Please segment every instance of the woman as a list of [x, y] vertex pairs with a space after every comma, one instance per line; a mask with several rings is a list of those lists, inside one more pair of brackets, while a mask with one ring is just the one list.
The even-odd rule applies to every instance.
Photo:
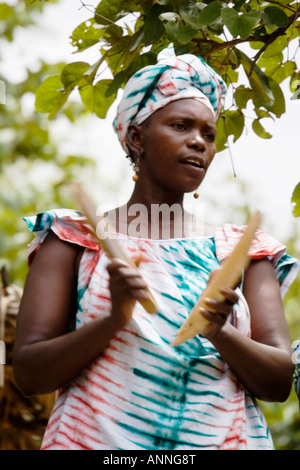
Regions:
[[[177, 347], [170, 345], [212, 275], [243, 233], [244, 228], [228, 224], [195, 237], [192, 228], [192, 221], [183, 210], [184, 194], [196, 190], [203, 180], [215, 153], [216, 122], [225, 88], [222, 79], [200, 59], [188, 54], [177, 57], [169, 47], [158, 56], [158, 64], [141, 70], [128, 82], [118, 109], [115, 127], [122, 146], [135, 165], [135, 188], [126, 206], [109, 215], [109, 220], [116, 220], [116, 237], [139, 266], [139, 273], [118, 258], [109, 262], [91, 233], [84, 217], [76, 212], [60, 210], [48, 212], [26, 221], [37, 237], [31, 246], [31, 263], [21, 307], [14, 356], [15, 372], [20, 387], [26, 395], [46, 393], [59, 389], [59, 395], [44, 437], [42, 449], [146, 449], [150, 450], [223, 449], [273, 449], [273, 444], [267, 426], [254, 397], [264, 400], [283, 401], [288, 397], [292, 381], [291, 347], [280, 294], [292, 280], [296, 261], [285, 254], [285, 247], [259, 230], [251, 248], [252, 262], [239, 289], [223, 289], [224, 303], [207, 298], [207, 306], [215, 308], [217, 315], [203, 308], [201, 312], [213, 325], [208, 338], [197, 336]], [[156, 314], [148, 314], [137, 301], [146, 298], [146, 283], [151, 289], [159, 308]], [[169, 213], [153, 221], [156, 206], [179, 207], [182, 211]], [[139, 228], [135, 224], [137, 206], [142, 207]], [[174, 237], [177, 227], [181, 228], [181, 237]], [[170, 232], [168, 237], [162, 236], [166, 226]], [[70, 328], [76, 317], [76, 329]], [[132, 227], [137, 228], [132, 237]]]

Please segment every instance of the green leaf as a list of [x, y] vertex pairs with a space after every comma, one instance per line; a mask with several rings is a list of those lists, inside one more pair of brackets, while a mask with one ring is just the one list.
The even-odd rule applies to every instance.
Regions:
[[63, 84], [66, 91], [70, 91], [74, 89], [75, 87], [80, 81], [85, 73], [90, 67], [89, 63], [83, 62], [75, 62], [67, 65], [62, 69], [61, 76], [61, 80]]
[[250, 34], [255, 27], [256, 26], [257, 26], [260, 20], [260, 15], [259, 13], [254, 11], [250, 11], [241, 15], [240, 22], [240, 30], [239, 34], [242, 39], [246, 39]]
[[238, 11], [240, 10], [242, 6], [246, 3], [247, 0], [239, 0], [235, 2], [234, 1], [234, 5], [233, 8]]
[[242, 112], [238, 110], [233, 110], [235, 111], [226, 111], [225, 114], [225, 118], [226, 132], [227, 136], [233, 135], [235, 143], [242, 134], [244, 129], [244, 116]]
[[6, 20], [14, 15], [14, 8], [6, 4], [2, 3], [1, 5], [0, 3], [0, 21], [6, 21]]
[[268, 78], [268, 84], [274, 98], [274, 100], [273, 104], [264, 104], [264, 107], [269, 111], [275, 114], [275, 116], [279, 118], [280, 117], [284, 114], [286, 110], [285, 99], [283, 92], [280, 86], [273, 78], [269, 77]]
[[258, 24], [260, 20], [260, 15], [258, 12], [252, 11], [242, 14], [240, 14], [235, 10], [231, 8], [224, 8], [222, 11], [222, 17], [226, 26], [232, 35], [232, 36], [236, 38], [239, 36], [243, 39], [247, 39], [254, 28]]
[[144, 31], [142, 28], [141, 30], [136, 32], [132, 38], [131, 43], [129, 47], [129, 51], [131, 52], [137, 49], [141, 44], [144, 40]]
[[113, 24], [109, 26], [105, 29], [103, 36], [104, 40], [111, 44], [118, 43], [118, 41], [122, 38], [123, 34], [123, 30], [120, 26]]
[[95, 11], [95, 20], [98, 24], [105, 25], [110, 25], [127, 15], [127, 12], [124, 12], [124, 10], [120, 9], [121, 4], [119, 0], [101, 0], [97, 7]]
[[259, 119], [267, 118], [271, 118], [273, 119], [272, 115], [267, 111], [259, 108], [255, 108], [255, 110], [256, 114]]
[[166, 23], [165, 22], [164, 26], [166, 30], [168, 38], [171, 42], [183, 44], [187, 44], [195, 35], [196, 33], [195, 29], [188, 25], [187, 25], [182, 21], [176, 22], [172, 22], [170, 21]]
[[278, 27], [284, 27], [288, 22], [288, 17], [284, 11], [280, 8], [273, 6], [268, 6], [261, 14], [261, 15], [265, 23], [268, 27], [272, 29], [273, 26]]
[[140, 53], [140, 49], [130, 50], [131, 40], [132, 42], [132, 36], [123, 36], [110, 47], [106, 50], [103, 49], [101, 52], [105, 54], [105, 60], [109, 66], [112, 73], [114, 75], [125, 69], [131, 65], [138, 58]]
[[212, 32], [215, 36], [219, 36], [223, 33], [224, 27], [224, 23], [222, 18], [220, 17], [218, 20], [209, 25], [207, 29]]
[[234, 10], [230, 8], [224, 8], [222, 12], [222, 17], [226, 26], [230, 32], [233, 36], [233, 37], [237, 37], [239, 34], [239, 17], [238, 13]]
[[49, 113], [49, 119], [52, 119], [56, 113], [60, 110], [65, 103], [68, 97], [69, 93], [64, 90], [60, 75], [54, 75], [47, 78], [36, 91], [36, 96], [35, 107], [37, 111], [44, 113]]
[[172, 42], [177, 42], [178, 34], [178, 22], [173, 21], [169, 21], [163, 24], [167, 33], [168, 39]]
[[272, 135], [266, 131], [260, 122], [259, 119], [255, 119], [252, 124], [252, 127], [254, 131], [259, 137], [264, 139], [268, 139], [272, 138]]
[[235, 70], [229, 65], [228, 65], [226, 73], [229, 81], [231, 83], [237, 83], [239, 78], [239, 74], [237, 70]]
[[[286, 36], [280, 36], [268, 46], [261, 57], [263, 59], [268, 59], [272, 57], [276, 56], [282, 52], [288, 45], [290, 40], [289, 36], [285, 35]], [[260, 44], [259, 50], [264, 44], [258, 43]], [[251, 43], [252, 48], [253, 47], [253, 43]]]
[[75, 28], [70, 37], [72, 46], [77, 47], [77, 51], [75, 52], [80, 52], [98, 43], [102, 37], [105, 31], [105, 28], [101, 27], [97, 24], [93, 18], [92, 19], [85, 21]]
[[227, 138], [225, 126], [225, 116], [221, 115], [217, 121], [216, 124], [217, 129], [217, 133], [215, 143], [217, 152], [221, 152], [227, 148]]
[[83, 103], [89, 111], [96, 114], [99, 118], [104, 119], [106, 116], [108, 110], [114, 101], [116, 96], [113, 94], [108, 95], [108, 90], [113, 80], [107, 79], [98, 81], [95, 85], [90, 84], [86, 84], [79, 88], [81, 97]]
[[196, 29], [200, 28], [199, 27], [199, 21], [200, 11], [199, 9], [193, 1], [189, 1], [181, 4], [180, 4], [179, 8], [179, 12], [184, 21], [191, 26]]
[[265, 75], [259, 67], [255, 64], [253, 68], [253, 63], [251, 59], [245, 54], [241, 51], [238, 52], [242, 64], [251, 86], [255, 94], [261, 105], [266, 106], [272, 106], [274, 103], [274, 96], [272, 92], [271, 88], [269, 84], [270, 78]]
[[199, 23], [202, 25], [207, 25], [205, 26], [212, 24], [218, 20], [220, 18], [223, 5], [221, 1], [214, 1], [210, 3], [209, 3], [201, 12], [199, 16]]
[[241, 110], [247, 107], [247, 104], [249, 100], [253, 98], [253, 90], [244, 86], [245, 85], [240, 85], [236, 90], [234, 94], [235, 101], [238, 108]]
[[125, 70], [123, 70], [116, 74], [113, 79], [106, 92], [106, 96], [110, 96], [112, 94], [116, 95], [119, 89], [123, 87], [131, 76], [136, 72], [145, 66], [152, 65], [156, 64], [156, 55], [150, 52], [143, 54], [139, 55], [135, 61]]
[[167, 11], [167, 7], [160, 5], [156, 4], [152, 6], [152, 7], [148, 13], [145, 18], [144, 30], [145, 44], [148, 45], [157, 42], [165, 32], [165, 29], [159, 17], [159, 16]]
[[218, 1], [214, 1], [208, 4], [209, 5], [196, 3], [190, 1], [180, 4], [179, 11], [181, 16], [187, 24], [188, 23], [192, 28], [199, 29], [204, 26], [208, 26], [216, 22], [221, 16], [221, 11], [223, 7], [222, 2]]
[[196, 33], [195, 29], [190, 26], [183, 23], [184, 22], [179, 22], [177, 27], [178, 33], [177, 38], [179, 43], [183, 44], [187, 44], [195, 35]]
[[142, 68], [147, 66], [156, 64], [156, 54], [155, 54], [151, 52], [147, 52], [139, 55], [134, 62], [130, 65], [129, 70], [131, 75], [133, 74]]
[[293, 211], [293, 215], [296, 217], [300, 217], [300, 181], [295, 188], [293, 192], [292, 199]]
[[282, 52], [278, 52], [278, 53], [268, 57], [265, 57], [264, 54], [262, 55], [257, 63], [257, 65], [261, 68], [267, 69], [274, 66], [274, 64], [276, 65], [280, 65], [283, 60], [283, 56]]
[[282, 63], [279, 61], [269, 59], [269, 61], [268, 65], [265, 69], [265, 71], [267, 75], [272, 77], [277, 83], [280, 83], [293, 74], [296, 69], [296, 64], [292, 61], [288, 61], [284, 63]]
[[244, 122], [245, 118], [242, 112], [238, 110], [232, 111], [228, 110], [221, 115], [216, 124], [217, 126], [217, 135], [215, 143], [218, 152], [226, 149], [228, 137], [232, 135], [234, 139], [233, 141], [236, 142], [243, 132], [244, 128]]
[[117, 93], [119, 89], [123, 87], [129, 78], [128, 74], [126, 70], [122, 70], [122, 71], [117, 73], [111, 83], [107, 89], [106, 94], [106, 96], [109, 96], [113, 94], [116, 96]]
[[295, 100], [300, 99], [300, 72], [296, 72], [291, 76], [290, 85], [290, 89], [293, 94], [291, 98], [293, 100]]

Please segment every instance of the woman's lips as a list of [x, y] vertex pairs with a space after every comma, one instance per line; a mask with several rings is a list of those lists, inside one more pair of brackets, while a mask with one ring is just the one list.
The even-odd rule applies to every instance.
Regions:
[[196, 157], [186, 157], [188, 158], [182, 159], [180, 163], [193, 170], [197, 172], [201, 172], [205, 171], [205, 169], [204, 162], [202, 158], [201, 159]]

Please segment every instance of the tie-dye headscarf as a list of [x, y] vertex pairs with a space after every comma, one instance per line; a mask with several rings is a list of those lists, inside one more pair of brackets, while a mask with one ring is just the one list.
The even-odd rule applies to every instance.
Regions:
[[223, 97], [226, 93], [226, 86], [222, 78], [209, 66], [202, 59], [191, 54], [176, 56], [172, 45], [158, 53], [157, 65], [146, 66], [134, 74], [125, 86], [122, 98], [117, 110], [117, 115], [114, 121], [113, 125], [123, 149], [128, 154], [128, 146], [127, 133], [129, 125], [134, 123], [140, 125], [153, 113], [173, 101], [185, 98], [195, 98], [210, 108], [216, 119], [220, 112]]

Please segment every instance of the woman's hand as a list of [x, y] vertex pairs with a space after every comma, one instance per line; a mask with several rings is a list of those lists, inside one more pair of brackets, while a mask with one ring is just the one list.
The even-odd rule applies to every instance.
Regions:
[[[206, 338], [210, 340], [216, 337], [226, 323], [228, 318], [232, 312], [234, 305], [239, 301], [239, 296], [234, 289], [227, 288], [223, 287], [220, 291], [225, 299], [223, 302], [208, 298], [205, 298], [205, 303], [208, 308], [207, 309], [200, 307], [199, 309], [202, 315], [210, 322], [211, 326], [207, 335], [206, 333]], [[209, 283], [218, 270], [214, 270], [211, 274], [208, 283]]]
[[252, 261], [245, 272], [243, 284], [243, 295], [249, 307], [251, 327], [251, 336], [246, 336], [228, 321], [228, 311], [232, 309], [236, 298], [228, 292], [225, 303], [227, 307], [220, 304], [213, 306], [217, 308], [217, 314], [204, 314], [212, 323], [214, 331], [209, 339], [240, 382], [242, 383], [249, 393], [261, 400], [284, 402], [288, 397], [291, 389], [294, 366], [291, 357], [291, 345], [288, 326], [285, 318], [280, 288], [272, 262], [266, 259]]
[[[110, 281], [109, 286], [111, 295], [112, 307], [112, 315], [116, 324], [120, 329], [129, 323], [135, 303], [138, 300], [146, 299], [148, 297], [147, 290], [147, 286], [137, 269], [127, 264], [123, 261], [118, 259], [113, 259], [107, 268], [110, 276]], [[140, 263], [141, 258], [135, 261], [136, 266]]]

